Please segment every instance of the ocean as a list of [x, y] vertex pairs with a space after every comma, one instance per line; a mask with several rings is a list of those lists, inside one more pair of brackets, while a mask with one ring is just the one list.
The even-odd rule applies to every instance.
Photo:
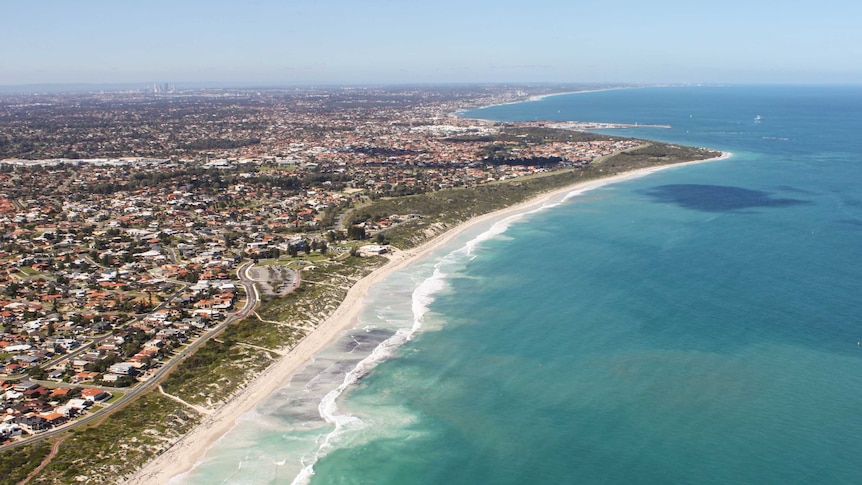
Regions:
[[535, 101], [473, 110], [463, 115], [496, 120], [568, 120], [671, 125], [671, 129], [639, 128], [608, 133], [733, 151], [731, 159], [675, 168], [569, 196], [537, 211], [473, 227], [419, 263], [395, 273], [372, 289], [357, 327], [319, 355], [300, 375], [240, 420], [189, 473], [170, 482], [189, 484], [563, 484], [804, 484], [862, 483], [862, 270], [862, 87], [766, 86], [640, 88], [554, 96]]

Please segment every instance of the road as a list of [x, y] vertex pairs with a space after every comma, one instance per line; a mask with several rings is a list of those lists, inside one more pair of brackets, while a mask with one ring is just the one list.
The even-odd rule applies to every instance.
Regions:
[[74, 428], [104, 417], [113, 410], [121, 407], [133, 401], [138, 397], [154, 388], [173, 368], [232, 323], [246, 318], [251, 315], [260, 300], [258, 292], [253, 281], [248, 275], [248, 270], [253, 266], [253, 262], [249, 261], [239, 266], [237, 272], [240, 282], [244, 287], [247, 295], [244, 307], [237, 312], [228, 316], [225, 320], [206, 332], [200, 337], [191, 343], [178, 354], [168, 361], [147, 380], [133, 387], [118, 390], [126, 393], [121, 398], [107, 406], [103, 411], [91, 414], [75, 420], [67, 425], [41, 433], [2, 447], [0, 449], [3, 450], [25, 445], [66, 432]]
[[[69, 360], [83, 353], [91, 348], [95, 348], [105, 340], [113, 335], [113, 331], [106, 334], [95, 337], [88, 342], [76, 348], [72, 351], [54, 358], [42, 365], [43, 368], [50, 368], [64, 361]], [[184, 282], [176, 281], [171, 281], [171, 283], [182, 285], [181, 288], [174, 292], [155, 308], [151, 311], [154, 312], [163, 309], [180, 294], [188, 288], [189, 284]], [[140, 314], [134, 316], [132, 320], [126, 326], [128, 326], [149, 314]]]

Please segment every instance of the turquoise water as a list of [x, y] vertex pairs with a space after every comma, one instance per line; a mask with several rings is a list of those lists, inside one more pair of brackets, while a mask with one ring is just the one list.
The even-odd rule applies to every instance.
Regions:
[[511, 220], [475, 227], [424, 261], [393, 276], [373, 289], [358, 327], [318, 357], [305, 372], [242, 420], [181, 483], [438, 484], [442, 483], [717, 484], [861, 483], [862, 467], [862, 318], [860, 314], [862, 237], [862, 87], [693, 87], [624, 90], [550, 97], [541, 101], [476, 110], [466, 115], [499, 120], [548, 119], [670, 124], [672, 129], [640, 129], [618, 133], [730, 150], [736, 155], [728, 160], [675, 168], [575, 195], [561, 204]]

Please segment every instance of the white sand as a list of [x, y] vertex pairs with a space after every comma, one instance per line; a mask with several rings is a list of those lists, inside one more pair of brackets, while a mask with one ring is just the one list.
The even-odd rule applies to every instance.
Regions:
[[126, 483], [131, 485], [146, 484], [162, 484], [179, 475], [188, 472], [205, 453], [209, 447], [233, 427], [237, 419], [280, 388], [286, 385], [294, 375], [301, 371], [314, 355], [356, 324], [365, 297], [371, 286], [380, 281], [393, 272], [414, 263], [448, 242], [468, 228], [492, 219], [500, 219], [539, 208], [551, 201], [561, 200], [566, 194], [575, 191], [581, 192], [621, 181], [639, 177], [665, 169], [729, 158], [732, 153], [724, 153], [719, 157], [711, 159], [636, 170], [611, 177], [581, 182], [568, 187], [540, 195], [529, 201], [475, 218], [462, 224], [414, 249], [396, 252], [387, 264], [357, 282], [349, 291], [345, 299], [332, 315], [299, 343], [296, 347], [251, 382], [245, 390], [216, 411], [164, 453], [152, 460], [130, 478]]

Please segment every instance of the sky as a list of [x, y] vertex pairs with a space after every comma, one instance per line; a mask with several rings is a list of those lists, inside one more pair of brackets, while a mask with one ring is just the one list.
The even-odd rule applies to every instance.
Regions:
[[551, 82], [556, 83], [862, 83], [862, 2], [855, 0], [784, 1], [740, 0], [569, 1], [535, 0], [457, 1], [353, 0], [139, 1], [110, 1], [0, 0], [4, 21], [0, 36], [0, 85], [63, 83], [246, 83], [256, 85]]

